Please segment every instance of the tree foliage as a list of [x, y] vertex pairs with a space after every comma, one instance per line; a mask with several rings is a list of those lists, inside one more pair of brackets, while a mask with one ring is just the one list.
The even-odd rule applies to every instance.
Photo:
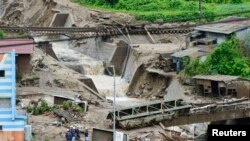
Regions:
[[[226, 3], [231, 3], [236, 4], [241, 3], [244, 1], [242, 0], [202, 0], [203, 2], [208, 3], [219, 3], [217, 4], [225, 3], [228, 4]], [[185, 0], [188, 1], [197, 1], [195, 0]]]
[[234, 38], [233, 38], [229, 40], [224, 42], [216, 47], [216, 48], [212, 53], [208, 55], [206, 60], [203, 62], [199, 62], [201, 61], [197, 58], [193, 59], [189, 65], [184, 69], [184, 73], [189, 76], [193, 76], [199, 74], [216, 74], [233, 75], [245, 77], [250, 77], [250, 66], [249, 59], [244, 56], [243, 51], [243, 46], [238, 39]]
[[102, 5], [108, 5], [113, 6], [118, 3], [119, 0], [75, 0], [78, 2], [84, 4], [85, 3], [89, 4]]
[[[136, 19], [139, 20], [153, 21], [157, 20], [169, 22], [170, 21], [186, 21], [190, 19], [194, 21], [199, 19], [198, 6], [198, 0], [73, 0], [79, 3], [85, 5], [93, 5], [99, 7], [115, 10], [115, 11], [119, 10], [135, 15]], [[205, 21], [211, 21], [215, 19], [214, 16], [217, 15], [221, 15], [250, 9], [249, 8], [250, 2], [246, 0], [203, 0], [202, 7], [202, 15]], [[249, 16], [247, 13], [243, 16]]]
[[4, 31], [0, 29], [0, 39], [3, 39], [4, 37]]

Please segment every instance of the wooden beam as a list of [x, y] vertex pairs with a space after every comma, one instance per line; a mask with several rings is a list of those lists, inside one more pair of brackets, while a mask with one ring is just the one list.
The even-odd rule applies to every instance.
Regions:
[[146, 27], [144, 27], [144, 28], [147, 33], [147, 34], [149, 37], [151, 41], [151, 43], [155, 44], [156, 43], [154, 39], [151, 35], [150, 32], [149, 33]]

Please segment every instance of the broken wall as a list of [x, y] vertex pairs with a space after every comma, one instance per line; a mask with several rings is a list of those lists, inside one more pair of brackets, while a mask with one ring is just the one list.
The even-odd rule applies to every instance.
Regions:
[[243, 98], [241, 97], [250, 98], [250, 81], [238, 81], [237, 84], [237, 98]]
[[78, 47], [74, 48], [76, 50], [84, 54], [85, 55], [89, 56], [95, 59], [105, 61], [105, 62], [109, 61], [109, 60], [116, 48], [116, 44], [112, 43], [104, 42], [102, 42], [102, 38], [100, 37], [96, 38], [88, 39], [84, 40], [85, 43], [79, 45]]
[[166, 89], [169, 85], [172, 78], [170, 77], [165, 77], [156, 73], [150, 73], [146, 71], [142, 64], [135, 73], [133, 78], [129, 86], [129, 87], [127, 95], [132, 96], [134, 96], [142, 98], [146, 98], [155, 99], [164, 98], [164, 96], [166, 93], [165, 91]]
[[129, 48], [128, 44], [127, 44], [123, 41], [119, 41], [117, 44], [117, 46], [112, 55], [110, 61], [111, 64], [115, 66], [115, 70], [118, 75], [120, 75], [122, 72], [124, 68], [124, 64], [126, 61], [126, 60], [128, 53]]

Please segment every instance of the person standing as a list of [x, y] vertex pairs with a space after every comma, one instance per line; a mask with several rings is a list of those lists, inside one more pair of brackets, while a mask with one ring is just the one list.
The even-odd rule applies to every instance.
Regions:
[[79, 140], [80, 138], [80, 131], [78, 127], [76, 127], [75, 131], [76, 135], [76, 139]]
[[68, 129], [65, 135], [66, 140], [68, 141], [72, 141], [72, 135], [69, 129]]
[[89, 141], [89, 135], [88, 130], [89, 129], [85, 128], [85, 132], [84, 133], [85, 137], [85, 141]]
[[75, 141], [76, 137], [75, 127], [71, 127], [70, 130], [70, 132], [72, 136], [72, 140], [70, 141]]

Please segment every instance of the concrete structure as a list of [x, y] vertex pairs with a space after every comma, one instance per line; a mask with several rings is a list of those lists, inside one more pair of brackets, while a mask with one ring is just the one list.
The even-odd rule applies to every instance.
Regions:
[[[129, 50], [129, 45], [123, 41], [122, 40], [118, 42], [117, 45], [116, 49], [113, 52], [111, 56], [109, 61], [110, 63], [111, 64], [115, 66], [115, 68], [116, 74], [120, 75], [124, 69], [125, 63], [126, 65], [126, 60], [128, 56]], [[112, 70], [111, 68], [110, 70]]]
[[7, 52], [11, 52], [9, 51], [15, 50], [16, 54], [16, 69], [18, 73], [26, 73], [30, 72], [32, 68], [31, 63], [30, 63], [33, 52], [33, 40], [31, 39], [7, 39], [3, 40], [0, 40], [0, 53]]
[[[113, 137], [113, 131], [105, 130], [103, 129], [93, 128], [92, 139], [92, 141], [112, 141]], [[116, 132], [117, 137], [116, 140], [117, 141], [129, 141], [129, 137], [128, 134], [125, 134], [121, 132]], [[119, 138], [118, 136], [119, 134]]]
[[187, 115], [179, 116], [178, 118], [174, 118], [170, 120], [166, 120], [163, 122], [164, 126], [168, 127], [182, 125], [192, 124], [196, 123], [200, 123], [216, 121], [228, 120], [235, 119], [246, 118], [250, 117], [250, 103], [248, 102], [244, 103], [242, 103], [229, 105], [225, 104], [223, 106], [217, 107], [215, 106], [214, 110], [208, 110], [201, 112], [191, 113]]
[[219, 44], [226, 40], [235, 35], [238, 38], [244, 43], [247, 43], [247, 39], [249, 35], [250, 31], [250, 19], [235, 17], [229, 17], [219, 21], [216, 23], [199, 26], [195, 28], [195, 31], [187, 35], [186, 40], [186, 49], [182, 51], [177, 52], [172, 55], [173, 59], [173, 63], [175, 64], [177, 73], [181, 70], [183, 66], [182, 67], [181, 61], [182, 63], [182, 58], [187, 57], [204, 57], [214, 49], [215, 46]]
[[16, 89], [15, 84], [16, 86], [15, 75], [15, 52], [10, 52], [12, 53], [1, 53], [0, 56], [0, 140], [3, 141], [11, 140], [14, 141], [24, 141], [24, 130], [26, 123], [26, 115], [23, 114], [18, 111], [16, 111]]
[[173, 60], [173, 63], [177, 72], [177, 73], [181, 71], [184, 67], [182, 63], [184, 58], [187, 57], [188, 57], [189, 61], [191, 57], [192, 58], [206, 56], [210, 51], [211, 53], [212, 48], [207, 46], [201, 45], [198, 46], [189, 48], [185, 50], [179, 51], [172, 54], [171, 56]]
[[[81, 100], [79, 96], [78, 98], [77, 95], [73, 95], [69, 93], [61, 92], [58, 93], [54, 92], [49, 92], [45, 94], [41, 92], [37, 93], [25, 93], [17, 95], [18, 98], [24, 99], [35, 100], [42, 98], [43, 99], [50, 105], [52, 106], [55, 105], [63, 105], [63, 102], [66, 101], [70, 101], [74, 102], [84, 109], [86, 112], [87, 110], [88, 102], [86, 101]], [[27, 105], [26, 105], [24, 106], [29, 106]]]
[[240, 78], [236, 76], [220, 75], [198, 75], [192, 78], [195, 80], [196, 93], [206, 96], [218, 97], [222, 96], [232, 96], [240, 98], [243, 97], [249, 97], [250, 95], [250, 80]]
[[191, 33], [190, 40], [188, 41], [193, 41], [198, 39], [205, 38], [210, 39], [210, 41], [216, 44], [220, 44], [221, 43], [228, 38], [229, 38], [234, 35], [243, 41], [247, 41], [246, 40], [250, 31], [250, 19], [237, 17], [229, 17], [222, 20], [218, 21], [218, 23], [211, 24], [199, 26], [195, 28], [195, 32], [192, 34]]
[[[184, 101], [181, 99], [177, 99], [175, 100], [157, 101], [151, 102], [153, 103], [144, 104], [137, 106], [129, 107], [121, 109], [117, 109], [115, 114], [116, 120], [119, 126], [125, 129], [135, 128], [139, 126], [143, 126], [150, 125], [157, 123], [158, 123], [167, 119], [171, 119], [174, 116], [183, 115], [187, 114], [192, 106], [188, 103]], [[113, 112], [110, 112], [107, 117], [107, 119], [110, 119], [114, 120], [113, 117]]]
[[52, 57], [57, 60], [58, 60], [58, 59], [52, 47], [52, 44], [48, 43], [50, 42], [46, 42], [44, 43], [39, 43], [37, 47], [41, 49], [44, 53]]
[[141, 71], [139, 70], [142, 65], [144, 62], [149, 60], [152, 59], [153, 56], [157, 54], [161, 54], [164, 55], [164, 58], [170, 58], [170, 55], [175, 52], [179, 50], [181, 48], [177, 45], [172, 43], [167, 43], [169, 44], [132, 44], [130, 49], [128, 53], [128, 58], [126, 63], [124, 69], [122, 76], [127, 82], [137, 81], [138, 78], [135, 78], [141, 75]]
[[71, 27], [75, 24], [74, 23], [72, 16], [68, 13], [55, 13], [55, 14], [50, 25], [52, 27]]

